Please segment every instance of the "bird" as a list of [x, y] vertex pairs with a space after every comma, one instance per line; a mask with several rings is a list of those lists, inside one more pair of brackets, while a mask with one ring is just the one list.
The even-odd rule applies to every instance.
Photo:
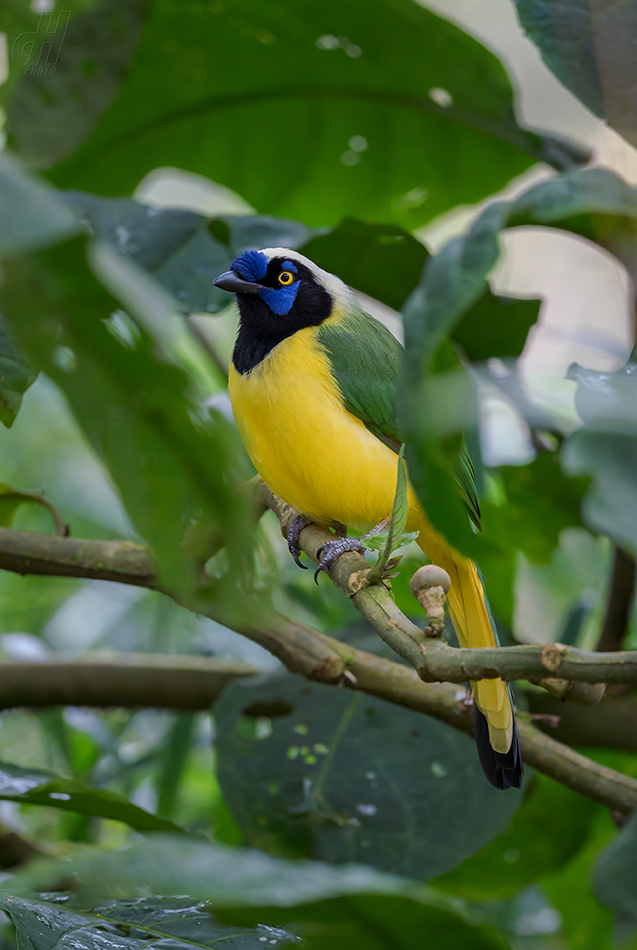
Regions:
[[[397, 420], [396, 393], [404, 349], [388, 329], [361, 308], [351, 287], [301, 254], [285, 247], [246, 250], [235, 258], [229, 270], [212, 281], [217, 287], [236, 294], [240, 320], [229, 373], [229, 393], [237, 428], [255, 468], [269, 488], [300, 513], [288, 534], [289, 549], [300, 567], [299, 534], [308, 523], [360, 531], [385, 523], [393, 509], [400, 447], [403, 441]], [[407, 530], [418, 531], [418, 543], [427, 557], [448, 572], [452, 584], [446, 601], [461, 647], [494, 647], [498, 641], [478, 566], [455, 549], [434, 529], [410, 484]], [[523, 769], [510, 688], [501, 678], [472, 682], [476, 746], [487, 780], [498, 789], [521, 788]], [[458, 487], [474, 520], [479, 518], [479, 505], [471, 463], [466, 452], [458, 474]], [[360, 538], [336, 537], [319, 551], [320, 563], [315, 580], [344, 550], [362, 550]]]

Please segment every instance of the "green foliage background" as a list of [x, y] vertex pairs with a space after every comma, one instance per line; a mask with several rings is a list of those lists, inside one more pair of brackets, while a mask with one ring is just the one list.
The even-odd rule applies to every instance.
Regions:
[[[327, 580], [318, 589], [289, 560], [271, 512], [255, 527], [232, 489], [253, 473], [228, 414], [225, 368], [236, 318], [230, 298], [211, 283], [242, 250], [266, 245], [295, 247], [375, 301], [402, 313], [407, 354], [399, 399], [410, 477], [437, 528], [458, 548], [479, 561], [504, 641], [516, 641], [515, 607], [524, 574], [534, 570], [546, 600], [546, 625], [567, 642], [590, 646], [598, 634], [613, 544], [637, 556], [637, 371], [632, 361], [612, 373], [572, 367], [580, 428], [565, 425], [557, 409], [540, 409], [527, 394], [516, 363], [539, 316], [540, 301], [498, 297], [489, 285], [506, 228], [555, 227], [610, 251], [634, 274], [637, 191], [609, 170], [587, 167], [588, 154], [576, 143], [519, 124], [508, 72], [493, 53], [451, 22], [412, 0], [331, 0], [322, 4], [244, 0], [79, 0], [43, 17], [23, 0], [0, 9], [10, 69], [1, 90], [6, 146], [0, 156], [0, 526], [50, 532], [50, 511], [26, 492], [43, 492], [78, 538], [144, 540], [155, 552], [162, 580], [182, 599], [193, 597], [211, 533], [224, 548], [208, 565], [205, 600], [229, 625], [208, 620], [154, 591], [77, 579], [0, 574], [0, 648], [8, 659], [103, 651], [207, 655], [248, 661], [262, 676], [227, 687], [211, 714], [75, 709], [4, 711], [0, 734], [0, 817], [50, 856], [7, 875], [1, 885], [2, 949], [135, 948], [162, 941], [166, 946], [358, 948], [605, 950], [616, 940], [637, 947], [635, 816], [618, 832], [607, 810], [545, 776], [530, 774], [522, 792], [498, 793], [484, 782], [471, 741], [444, 724], [376, 699], [304, 681], [230, 628], [277, 610], [371, 652], [390, 654]], [[637, 5], [631, 0], [593, 20], [586, 0], [574, 0], [558, 19], [554, 3], [515, 0], [520, 22], [560, 81], [632, 143], [635, 139], [630, 42], [637, 40]], [[527, 465], [487, 469], [481, 461], [476, 386], [499, 385], [538, 451]], [[197, 174], [237, 194], [217, 188], [211, 212], [147, 205], [133, 196], [144, 175], [166, 166]], [[540, 161], [554, 174], [512, 199], [486, 202], [465, 233], [431, 254], [415, 230], [460, 205], [483, 202]], [[471, 531], [452, 474], [463, 431], [475, 458], [485, 531]], [[637, 776], [637, 739], [609, 735], [584, 750], [619, 770]], [[419, 561], [407, 547], [392, 589], [402, 611], [415, 613], [407, 582]], [[537, 687], [519, 683], [518, 705], [543, 710]]]

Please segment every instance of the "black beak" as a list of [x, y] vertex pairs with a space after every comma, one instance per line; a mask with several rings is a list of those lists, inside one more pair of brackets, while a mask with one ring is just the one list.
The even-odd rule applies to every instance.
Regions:
[[250, 293], [255, 294], [260, 291], [261, 285], [249, 282], [244, 280], [231, 269], [218, 277], [213, 281], [213, 285], [221, 289], [236, 293]]

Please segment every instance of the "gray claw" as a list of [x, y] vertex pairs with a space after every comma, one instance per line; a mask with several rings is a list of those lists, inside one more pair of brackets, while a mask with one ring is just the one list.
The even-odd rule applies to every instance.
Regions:
[[307, 566], [301, 563], [300, 559], [301, 551], [299, 544], [300, 535], [303, 529], [312, 522], [303, 515], [298, 515], [294, 520], [288, 530], [287, 538], [288, 548], [296, 564], [302, 569], [307, 569]]
[[349, 551], [355, 551], [364, 554], [364, 549], [357, 538], [349, 539], [344, 538], [327, 542], [318, 549], [317, 554], [320, 560], [318, 567], [314, 575], [315, 584], [318, 584], [318, 579], [319, 575], [322, 571], [326, 572], [337, 559], [342, 554]]

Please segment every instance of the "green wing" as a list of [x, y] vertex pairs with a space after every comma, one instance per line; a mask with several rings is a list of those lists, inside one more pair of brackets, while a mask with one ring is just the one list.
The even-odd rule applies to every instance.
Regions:
[[346, 408], [364, 422], [365, 426], [397, 453], [403, 440], [398, 431], [396, 416], [396, 389], [402, 361], [402, 346], [385, 326], [361, 310], [353, 311], [337, 323], [322, 324], [318, 329], [318, 338], [328, 355], [333, 374], [338, 383]]
[[[338, 383], [346, 409], [360, 419], [371, 432], [397, 453], [403, 440], [397, 425], [396, 400], [397, 384], [402, 362], [403, 348], [393, 335], [384, 325], [361, 310], [353, 310], [337, 323], [325, 323], [318, 328], [318, 339], [327, 353], [333, 374]], [[460, 493], [476, 526], [480, 527], [480, 511], [473, 466], [465, 446], [463, 444], [456, 477]]]

